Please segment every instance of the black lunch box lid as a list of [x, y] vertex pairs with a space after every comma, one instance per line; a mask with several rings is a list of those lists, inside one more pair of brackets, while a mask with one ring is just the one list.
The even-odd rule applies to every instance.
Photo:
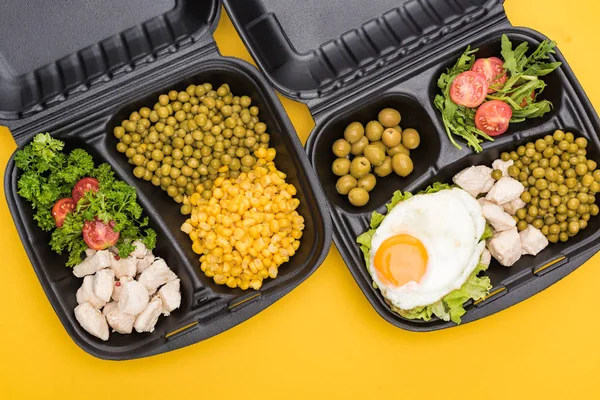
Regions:
[[256, 62], [277, 90], [289, 98], [307, 103], [314, 116], [320, 105], [336, 101], [360, 87], [385, 76], [403, 65], [409, 66], [411, 60], [424, 53], [446, 45], [454, 38], [495, 23], [506, 18], [502, 0], [339, 0], [335, 1], [307, 0], [303, 1], [289, 0], [224, 0], [225, 5], [237, 29]]

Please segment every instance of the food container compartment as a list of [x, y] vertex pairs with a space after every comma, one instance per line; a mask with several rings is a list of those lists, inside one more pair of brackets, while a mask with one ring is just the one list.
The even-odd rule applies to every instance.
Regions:
[[[385, 212], [385, 206], [395, 190], [417, 192], [438, 181], [448, 183], [457, 172], [471, 165], [490, 165], [505, 149], [515, 150], [519, 145], [561, 129], [587, 138], [589, 157], [600, 162], [600, 145], [596, 134], [600, 129], [599, 118], [560, 51], [553, 57], [564, 64], [557, 70], [542, 79], [548, 84], [540, 98], [550, 100], [555, 107], [542, 118], [511, 125], [509, 131], [492, 142], [482, 143], [483, 152], [476, 154], [460, 141], [463, 150], [456, 149], [447, 137], [440, 114], [433, 104], [439, 75], [456, 62], [468, 45], [479, 50], [478, 57], [500, 56], [500, 37], [506, 32], [514, 46], [523, 41], [530, 42], [530, 51], [546, 38], [533, 30], [512, 27], [505, 15], [501, 0], [483, 0], [452, 2], [438, 0], [404, 1], [388, 4], [384, 13], [373, 16], [373, 10], [350, 4], [347, 10], [330, 30], [303, 34], [290, 26], [306, 20], [321, 20], [327, 6], [313, 1], [301, 18], [286, 13], [286, 8], [278, 2], [224, 0], [235, 25], [257, 62], [277, 89], [291, 98], [306, 102], [317, 123], [306, 144], [307, 153], [318, 174], [328, 200], [334, 224], [334, 241], [344, 260], [366, 297], [381, 316], [394, 325], [410, 331], [430, 331], [456, 326], [451, 322], [434, 319], [428, 322], [405, 319], [391, 311], [378, 290], [374, 289], [356, 238], [368, 229], [372, 211]], [[421, 146], [410, 154], [416, 169], [406, 178], [394, 177], [379, 178], [366, 207], [354, 208], [335, 188], [336, 176], [331, 172], [333, 142], [342, 137], [347, 124], [354, 121], [364, 123], [376, 119], [378, 111], [385, 107], [397, 107], [402, 115], [401, 128], [417, 128], [421, 135]], [[506, 268], [494, 261], [485, 273], [490, 277], [493, 288], [486, 299], [466, 306], [467, 312], [462, 318], [462, 324], [491, 315], [530, 297], [558, 281], [589, 259], [598, 249], [598, 217], [591, 217], [586, 229], [565, 243], [551, 244], [536, 257], [525, 256], [512, 267]], [[294, 80], [294, 71], [308, 71]]]
[[[33, 220], [31, 206], [16, 194], [19, 174], [11, 158], [5, 173], [5, 194], [18, 231], [38, 278], [59, 318], [74, 341], [87, 352], [99, 358], [117, 360], [140, 358], [180, 348], [201, 341], [235, 326], [261, 311], [295, 288], [312, 274], [324, 259], [330, 246], [332, 226], [323, 193], [300, 142], [279, 101], [262, 76], [250, 65], [240, 60], [221, 57], [209, 33], [216, 23], [218, 0], [201, 5], [208, 21], [188, 20], [181, 10], [158, 19], [181, 17], [180, 24], [175, 29], [190, 28], [193, 33], [183, 36], [171, 46], [160, 46], [147, 58], [127, 65], [122, 73], [106, 73], [97, 81], [76, 94], [62, 92], [56, 103], [40, 103], [31, 109], [23, 102], [19, 112], [11, 112], [10, 106], [0, 110], [0, 124], [9, 125], [20, 148], [39, 132], [48, 132], [66, 143], [65, 149], [82, 148], [94, 156], [96, 164], [107, 162], [112, 166], [116, 176], [137, 189], [139, 202], [158, 234], [155, 254], [163, 258], [181, 280], [182, 305], [168, 317], [161, 316], [153, 333], [122, 335], [113, 332], [106, 343], [85, 332], [75, 320], [76, 292], [82, 282], [65, 265], [66, 257], [58, 257], [48, 246], [50, 235], [42, 231]], [[205, 82], [217, 85], [227, 82], [235, 94], [251, 96], [271, 134], [271, 146], [277, 149], [276, 166], [287, 175], [286, 180], [296, 186], [300, 203], [298, 211], [305, 219], [305, 227], [299, 248], [290, 261], [282, 265], [277, 279], [267, 279], [259, 291], [235, 289], [217, 285], [200, 271], [199, 256], [192, 252], [190, 238], [179, 229], [186, 218], [180, 214], [178, 205], [164, 192], [150, 183], [135, 178], [125, 156], [117, 152], [113, 129], [134, 110], [144, 106], [152, 107], [158, 95], [172, 89], [185, 88], [188, 84]], [[20, 100], [12, 98], [10, 104], [17, 104]]]

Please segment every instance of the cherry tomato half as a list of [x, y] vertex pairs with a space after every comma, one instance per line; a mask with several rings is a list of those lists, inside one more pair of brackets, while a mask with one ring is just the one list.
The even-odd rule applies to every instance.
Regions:
[[86, 192], [91, 190], [95, 192], [99, 189], [99, 183], [97, 179], [89, 177], [86, 177], [77, 182], [72, 191], [72, 197], [76, 204], [84, 196], [85, 192]]
[[477, 128], [490, 136], [498, 136], [506, 132], [509, 126], [510, 119], [512, 118], [512, 108], [506, 103], [499, 100], [492, 100], [481, 105], [478, 109], [475, 116], [475, 123]]
[[488, 85], [487, 93], [490, 94], [495, 92], [504, 86], [508, 78], [506, 71], [503, 67], [503, 61], [496, 57], [478, 59], [471, 68], [471, 71], [477, 72], [483, 74], [486, 78]]
[[474, 108], [480, 105], [484, 101], [487, 94], [488, 86], [485, 76], [477, 72], [467, 71], [458, 75], [452, 82], [450, 90], [450, 95], [453, 102], [461, 106], [465, 106], [470, 108]]
[[119, 232], [115, 232], [113, 229], [115, 225], [114, 221], [112, 221], [108, 224], [97, 218], [92, 221], [86, 221], [83, 226], [82, 232], [83, 238], [88, 247], [94, 250], [103, 250], [116, 244], [120, 236]]
[[55, 221], [56, 227], [62, 227], [67, 214], [71, 213], [75, 208], [76, 204], [72, 198], [64, 198], [58, 200], [52, 207], [51, 213]]

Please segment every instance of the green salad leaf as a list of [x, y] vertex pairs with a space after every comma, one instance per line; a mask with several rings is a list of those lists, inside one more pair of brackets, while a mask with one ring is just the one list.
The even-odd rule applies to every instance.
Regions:
[[[489, 277], [485, 276], [479, 277], [479, 273], [487, 269], [487, 265], [479, 264], [460, 289], [454, 290], [435, 303], [427, 306], [417, 307], [410, 310], [401, 310], [388, 303], [393, 311], [408, 319], [422, 319], [428, 322], [434, 315], [445, 321], [452, 321], [460, 325], [462, 315], [465, 313], [464, 304], [471, 299], [475, 301], [482, 299], [488, 294], [492, 287]], [[358, 237], [357, 241], [364, 256], [366, 267], [370, 268], [370, 252], [372, 239], [374, 234], [385, 218], [381, 213], [373, 212], [370, 229]], [[399, 202], [404, 201], [412, 197], [412, 193], [396, 191], [391, 200], [386, 206], [389, 213]], [[440, 183], [435, 183], [417, 194], [432, 194], [443, 190], [452, 189], [452, 185]], [[492, 236], [492, 228], [487, 224], [481, 240], [484, 240]]]

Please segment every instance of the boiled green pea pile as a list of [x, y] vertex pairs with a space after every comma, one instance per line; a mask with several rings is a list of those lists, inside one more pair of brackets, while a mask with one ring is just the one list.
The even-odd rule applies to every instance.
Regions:
[[148, 181], [164, 190], [178, 203], [184, 203], [181, 207], [181, 213], [187, 216], [191, 211], [192, 206], [183, 200], [196, 192], [199, 185], [203, 185], [202, 197], [209, 199], [212, 195], [213, 182], [219, 177], [236, 179], [242, 172], [250, 172], [257, 161], [254, 153], [260, 148], [268, 149], [270, 137], [266, 124], [259, 120], [259, 108], [253, 105], [249, 96], [234, 96], [227, 83], [214, 90], [210, 82], [198, 85], [190, 85], [183, 91], [172, 90], [159, 96], [152, 109], [144, 107], [134, 112], [113, 130], [114, 136], [118, 139], [117, 150], [126, 155], [130, 163], [135, 165], [133, 172], [136, 177]]
[[[584, 137], [575, 138], [572, 133], [558, 130], [553, 134], [518, 147], [516, 151], [502, 153], [500, 158], [504, 161], [514, 160], [514, 164], [508, 168], [508, 174], [522, 183], [526, 187], [520, 198], [526, 203], [525, 207], [518, 210], [515, 217], [518, 229], [523, 230], [530, 224], [539, 229], [551, 243], [565, 242], [587, 227], [590, 217], [599, 214], [599, 208], [596, 204], [596, 195], [600, 190], [600, 173], [596, 162], [586, 157], [588, 142]], [[496, 169], [491, 175], [498, 180], [502, 173]]]

